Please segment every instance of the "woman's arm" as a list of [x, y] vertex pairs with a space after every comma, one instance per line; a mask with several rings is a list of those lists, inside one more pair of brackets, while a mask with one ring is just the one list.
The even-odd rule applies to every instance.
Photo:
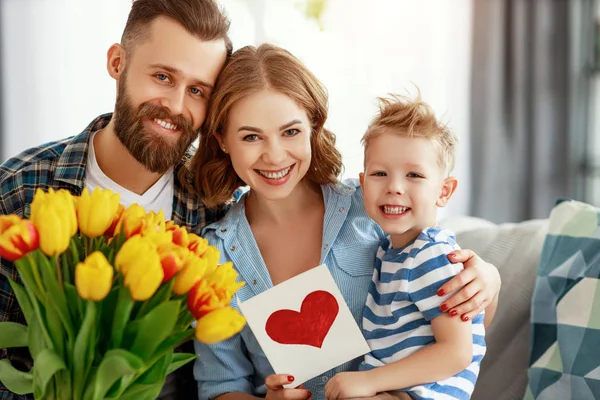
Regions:
[[485, 326], [487, 327], [494, 317], [498, 302], [498, 296], [501, 286], [500, 274], [495, 266], [484, 261], [471, 250], [462, 249], [454, 251], [447, 256], [452, 263], [463, 262], [464, 270], [442, 286], [438, 292], [439, 297], [457, 290], [461, 289], [440, 306], [442, 311], [447, 311], [450, 316], [459, 316], [464, 321], [471, 320], [485, 309]]

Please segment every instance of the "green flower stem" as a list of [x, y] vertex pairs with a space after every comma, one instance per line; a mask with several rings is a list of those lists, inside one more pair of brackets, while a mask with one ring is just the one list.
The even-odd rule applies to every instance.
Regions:
[[59, 257], [55, 255], [51, 257], [51, 263], [55, 268], [57, 276], [57, 279], [60, 289], [64, 291], [64, 286], [62, 269], [60, 264], [59, 261]]

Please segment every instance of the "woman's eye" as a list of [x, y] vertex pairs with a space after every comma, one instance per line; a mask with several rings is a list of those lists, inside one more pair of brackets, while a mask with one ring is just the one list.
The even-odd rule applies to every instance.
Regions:
[[284, 135], [288, 137], [292, 137], [296, 135], [300, 132], [298, 129], [289, 129], [285, 131], [284, 130]]
[[202, 96], [203, 94], [202, 90], [198, 88], [194, 87], [189, 89], [191, 90], [190, 91], [193, 95], [198, 96]]
[[243, 137], [243, 140], [246, 141], [252, 142], [258, 140], [259, 136], [255, 134], [251, 134]]

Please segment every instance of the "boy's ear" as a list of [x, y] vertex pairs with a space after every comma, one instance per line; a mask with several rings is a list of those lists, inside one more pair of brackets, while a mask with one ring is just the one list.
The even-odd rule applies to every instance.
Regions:
[[364, 189], [364, 173], [360, 172], [362, 173], [359, 173], [359, 178], [361, 187]]
[[450, 176], [444, 180], [440, 196], [436, 202], [437, 207], [445, 207], [454, 193], [457, 187], [458, 183], [456, 177]]

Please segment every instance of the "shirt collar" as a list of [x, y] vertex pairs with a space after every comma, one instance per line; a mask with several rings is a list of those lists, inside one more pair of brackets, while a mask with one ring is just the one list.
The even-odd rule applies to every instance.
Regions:
[[73, 137], [67, 145], [57, 161], [54, 177], [55, 180], [77, 187], [81, 191], [84, 186], [90, 135], [94, 132], [106, 126], [110, 121], [113, 113], [108, 113], [100, 116], [95, 119], [78, 135]]

